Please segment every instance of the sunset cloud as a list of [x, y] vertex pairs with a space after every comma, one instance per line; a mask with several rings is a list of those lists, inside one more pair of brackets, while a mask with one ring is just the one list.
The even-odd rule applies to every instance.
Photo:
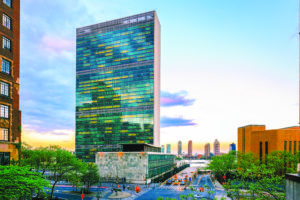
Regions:
[[197, 125], [196, 123], [189, 119], [185, 119], [181, 117], [161, 117], [160, 124], [161, 122], [161, 128], [171, 127], [188, 126], [193, 126]]
[[42, 47], [49, 51], [53, 51], [59, 53], [63, 52], [64, 51], [72, 51], [70, 50], [74, 49], [74, 42], [71, 40], [70, 40], [56, 36], [50, 35], [44, 35], [41, 39], [41, 43]]
[[52, 145], [57, 145], [65, 148], [69, 150], [73, 151], [75, 146], [75, 135], [74, 130], [68, 129], [55, 129], [46, 131], [37, 129], [36, 127], [29, 125], [23, 125], [22, 128], [22, 141], [27, 144], [28, 144], [33, 147], [44, 147]]
[[193, 104], [195, 101], [195, 99], [188, 99], [187, 97], [187, 93], [186, 91], [182, 91], [175, 93], [171, 93], [166, 91], [162, 91], [161, 94], [161, 106], [167, 107], [176, 106], [188, 106], [193, 105]]

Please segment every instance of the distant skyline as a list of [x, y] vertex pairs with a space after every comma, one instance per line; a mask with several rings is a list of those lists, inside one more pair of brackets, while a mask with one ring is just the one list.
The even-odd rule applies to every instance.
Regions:
[[74, 149], [75, 109], [75, 28], [149, 11], [156, 10], [162, 27], [161, 34], [161, 144], [171, 143], [173, 153], [177, 153], [177, 141], [182, 140], [182, 151], [187, 153], [187, 140], [193, 140], [193, 152], [203, 152], [205, 143], [212, 143], [217, 138], [221, 144], [221, 152], [227, 152], [230, 143], [236, 142], [237, 128], [249, 124], [265, 124], [270, 129], [298, 125], [298, 7], [298, 0], [267, 0], [239, 1], [229, 0], [225, 1], [193, 0], [188, 1], [168, 0], [161, 1], [113, 0], [66, 0], [62, 1], [54, 0], [37, 1], [33, 0], [21, 0], [21, 53], [20, 102], [22, 113], [23, 140], [34, 146], [53, 144], [61, 145], [69, 149]]

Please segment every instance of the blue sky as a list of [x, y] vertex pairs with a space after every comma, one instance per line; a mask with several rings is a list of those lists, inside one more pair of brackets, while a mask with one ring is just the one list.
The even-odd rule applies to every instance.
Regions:
[[162, 59], [161, 68], [162, 105], [161, 112], [161, 144], [171, 143], [174, 152], [177, 140], [182, 139], [184, 149], [188, 140], [192, 139], [199, 152], [203, 151], [203, 143], [213, 142], [216, 137], [223, 143], [222, 149], [228, 149], [228, 143], [236, 141], [237, 127], [249, 124], [266, 124], [268, 129], [297, 125], [298, 119], [298, 55], [299, 51], [298, 38], [298, 0], [246, 0], [242, 1], [232, 0], [189, 0], [185, 1], [173, 0], [100, 0], [21, 0], [21, 104], [24, 141], [33, 145], [42, 145], [58, 143], [72, 149], [74, 145], [75, 107], [75, 28], [152, 10], [157, 11], [161, 25], [161, 55]]

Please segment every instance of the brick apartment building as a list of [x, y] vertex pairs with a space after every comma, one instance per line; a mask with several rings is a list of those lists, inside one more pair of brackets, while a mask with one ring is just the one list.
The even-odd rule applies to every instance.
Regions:
[[12, 160], [18, 160], [19, 157], [17, 145], [21, 140], [21, 112], [19, 109], [19, 98], [20, 56], [20, 0], [0, 0], [0, 12], [2, 21], [0, 27], [1, 40], [0, 57], [0, 133], [0, 165], [9, 165]]

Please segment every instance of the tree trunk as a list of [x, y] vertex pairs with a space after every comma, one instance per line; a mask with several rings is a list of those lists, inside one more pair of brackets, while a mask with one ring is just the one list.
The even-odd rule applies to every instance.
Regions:
[[58, 181], [55, 181], [52, 187], [50, 198], [51, 200], [53, 198], [53, 194], [55, 186], [57, 182]]

